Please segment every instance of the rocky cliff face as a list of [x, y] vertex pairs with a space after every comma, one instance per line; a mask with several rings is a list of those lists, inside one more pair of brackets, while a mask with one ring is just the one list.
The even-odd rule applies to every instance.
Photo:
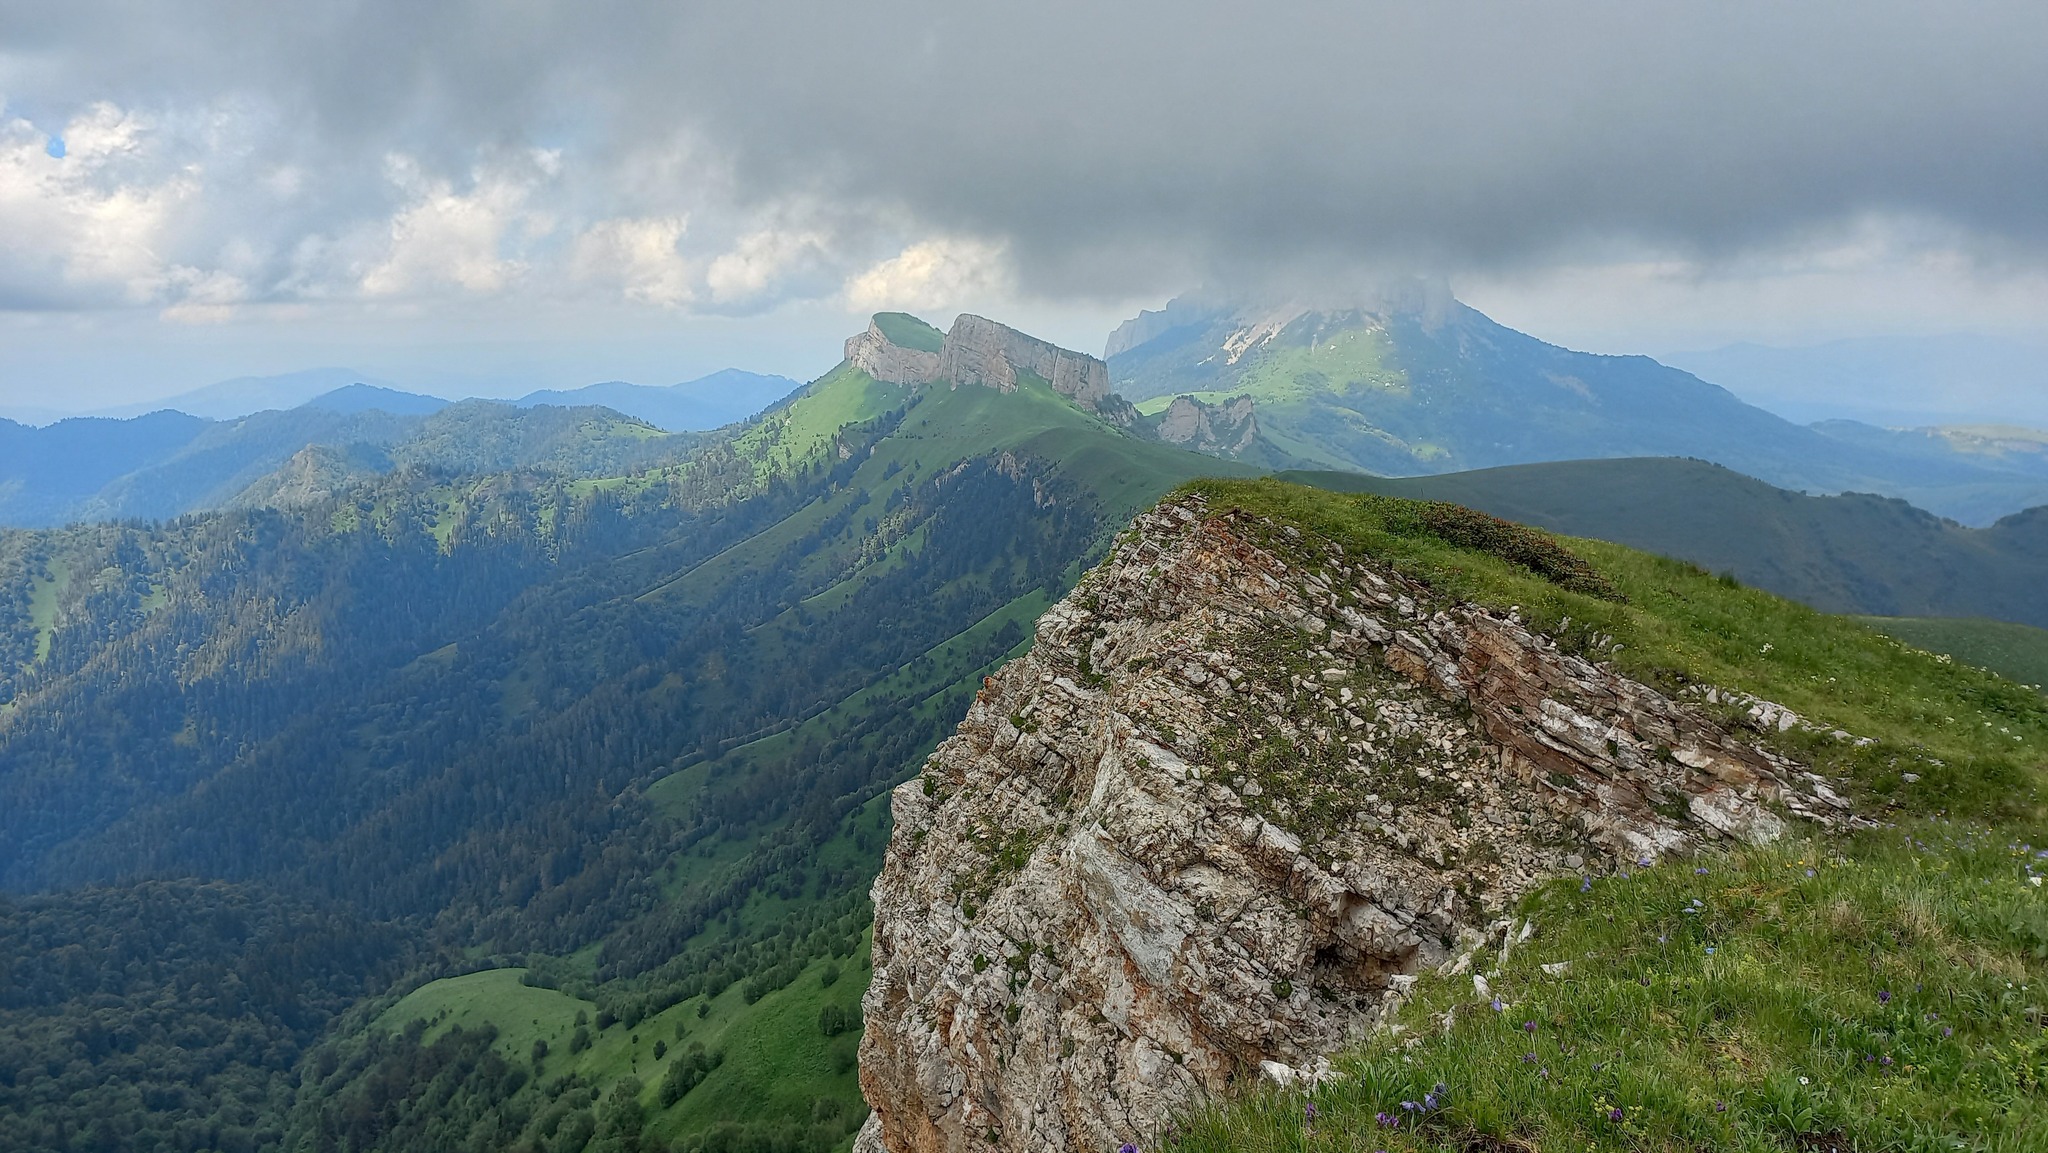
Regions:
[[945, 381], [955, 385], [979, 385], [1007, 391], [1017, 388], [1021, 372], [1034, 374], [1049, 383], [1053, 390], [1120, 425], [1128, 425], [1135, 415], [1128, 405], [1110, 391], [1106, 364], [1095, 357], [1065, 349], [981, 317], [963, 313], [955, 320], [938, 353], [909, 349], [892, 343], [877, 323], [845, 342], [844, 357], [877, 380], [915, 384]]
[[1049, 382], [1054, 390], [1094, 410], [1111, 397], [1106, 363], [1094, 357], [1064, 349], [978, 316], [962, 314], [949, 330], [938, 360], [937, 377], [958, 384], [981, 384], [1006, 390], [1017, 387], [1019, 371], [1029, 371]]
[[1210, 404], [1190, 396], [1176, 396], [1152, 427], [1152, 435], [1163, 442], [1210, 454], [1235, 458], [1243, 455], [1258, 444], [1259, 431], [1254, 400], [1248, 396], [1233, 397], [1220, 404]]
[[935, 379], [939, 357], [937, 353], [902, 347], [891, 342], [876, 323], [872, 322], [865, 331], [847, 340], [844, 346], [844, 358], [876, 380], [894, 383], [922, 384]]
[[[1243, 514], [1213, 515], [1199, 497], [1185, 497], [1140, 518], [1104, 562], [1039, 622], [1034, 650], [988, 679], [960, 729], [894, 797], [895, 833], [876, 887], [875, 974], [866, 1002], [860, 1080], [873, 1111], [861, 1148], [911, 1151], [1109, 1149], [1152, 1132], [1172, 1110], [1259, 1073], [1306, 1066], [1361, 1034], [1413, 973], [1476, 949], [1513, 901], [1549, 875], [1683, 853], [1721, 837], [1762, 842], [1782, 832], [1785, 813], [1836, 820], [1845, 808], [1821, 781], [1691, 706], [1566, 652], [1510, 615], [1448, 603], [1375, 562]], [[1759, 703], [1756, 724], [1779, 725], [1785, 715]]]

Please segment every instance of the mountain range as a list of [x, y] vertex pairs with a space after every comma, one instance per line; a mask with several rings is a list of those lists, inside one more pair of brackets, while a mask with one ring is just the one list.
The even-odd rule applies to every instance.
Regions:
[[[0, 523], [35, 527], [89, 519], [160, 518], [240, 504], [303, 503], [353, 479], [412, 465], [458, 471], [553, 467], [580, 476], [642, 464], [692, 443], [684, 433], [733, 423], [777, 403], [796, 386], [786, 379], [729, 370], [685, 384], [660, 389], [616, 383], [530, 395], [512, 403], [469, 401], [457, 403], [362, 382], [345, 384], [286, 409], [265, 409], [216, 421], [168, 409], [130, 418], [71, 418], [38, 428], [0, 420]], [[213, 397], [229, 409], [306, 383], [295, 376], [265, 392], [243, 388]]]
[[[393, 414], [368, 388], [232, 423], [159, 415], [1, 433], [14, 491], [73, 506], [178, 509], [0, 532], [0, 915], [12, 932], [78, 946], [7, 957], [9, 990], [0, 994], [0, 1149], [841, 1149], [861, 1123], [858, 1001], [876, 962], [866, 899], [891, 829], [886, 792], [911, 776], [986, 686], [983, 678], [1031, 645], [1033, 623], [1111, 549], [1135, 514], [1205, 475], [1244, 476], [1371, 440], [1306, 421], [1287, 434], [1265, 430], [1289, 409], [1256, 409], [1266, 391], [1195, 397], [1185, 405], [1212, 422], [1233, 394], [1251, 396], [1257, 435], [1236, 460], [1191, 451], [1115, 390], [1117, 364], [1152, 355], [1161, 381], [1186, 358], [1134, 343], [1107, 363], [972, 315], [942, 330], [906, 314], [883, 313], [847, 343], [840, 364], [740, 425], [680, 436], [606, 409], [467, 403]], [[1860, 610], [1978, 614], [2026, 608], [2012, 583], [2042, 570], [2037, 512], [1976, 531], [1890, 500], [1810, 498], [1690, 462], [1627, 460], [1398, 482], [1467, 484], [1469, 502], [1520, 500], [1519, 514], [1610, 538], [1657, 528], [1692, 493], [1719, 511], [1667, 540], [1686, 556], [1696, 535], [1719, 551], [1697, 561]], [[1413, 313], [1420, 336], [1452, 361], [1426, 398], [1478, 390], [1479, 367], [1503, 363], [1513, 388], [1549, 356], [1449, 310]], [[1695, 568], [1603, 546], [1591, 555], [1832, 636], [1863, 628], [1732, 587]], [[1508, 533], [1516, 568], [1484, 560], [1522, 585], [1549, 581], [1554, 545]], [[111, 477], [84, 444], [126, 435], [155, 463]], [[1552, 407], [1655, 391], [1621, 367]], [[1490, 542], [1505, 531], [1474, 513], [1431, 515], [1470, 538]], [[983, 829], [989, 852], [1006, 861], [1030, 848]], [[2024, 693], [1989, 678], [1969, 683], [2007, 705]], [[1633, 486], [1637, 504], [1584, 486]], [[1091, 639], [1069, 679], [1085, 690]], [[1329, 508], [1360, 507], [1352, 495], [1315, 497]], [[1785, 538], [1811, 546], [1774, 561]]]
[[1592, 355], [1563, 349], [1503, 327], [1445, 294], [1419, 288], [1366, 308], [1327, 310], [1176, 302], [1120, 326], [1108, 343], [1111, 386], [1136, 405], [1156, 434], [1172, 442], [1270, 467], [1329, 468], [1396, 476], [1451, 472], [1523, 463], [1606, 457], [1687, 456], [1710, 460], [1785, 488], [1822, 492], [1864, 491], [1905, 498], [1938, 514], [1976, 525], [2048, 501], [2048, 480], [2037, 455], [1984, 452], [1942, 436], [1891, 433], [1849, 425], [1800, 426], [1745, 403], [1726, 390], [1645, 357]]

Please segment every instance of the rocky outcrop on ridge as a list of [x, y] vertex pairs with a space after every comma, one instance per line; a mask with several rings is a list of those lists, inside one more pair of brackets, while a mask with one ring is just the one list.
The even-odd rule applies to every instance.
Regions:
[[1794, 817], [1847, 820], [1846, 806], [1821, 780], [1702, 710], [1564, 650], [1511, 614], [1451, 603], [1371, 559], [1240, 512], [1218, 514], [1190, 495], [1143, 515], [1098, 568], [1038, 622], [1035, 648], [988, 679], [959, 729], [893, 797], [895, 833], [875, 888], [875, 976], [866, 998], [860, 1081], [874, 1112], [857, 1147], [910, 1152], [1109, 1149], [1152, 1133], [1173, 1110], [1266, 1071], [1286, 1076], [1360, 1036], [1421, 968], [1450, 966], [1498, 930], [1511, 903], [1545, 878], [1681, 854], [1716, 840], [1769, 841]]
[[893, 383], [922, 384], [936, 379], [939, 353], [903, 347], [890, 341], [877, 323], [871, 321], [867, 330], [845, 341], [844, 358], [876, 380]]
[[1159, 441], [1209, 454], [1236, 458], [1252, 450], [1260, 441], [1254, 400], [1249, 396], [1232, 397], [1220, 404], [1210, 404], [1190, 396], [1182, 395], [1174, 398], [1159, 415], [1150, 432]]
[[1128, 404], [1109, 390], [1107, 365], [1100, 359], [1060, 347], [979, 316], [963, 314], [956, 318], [937, 353], [905, 348], [891, 342], [878, 323], [846, 341], [844, 358], [877, 380], [923, 385], [944, 380], [954, 386], [978, 385], [1010, 391], [1018, 387], [1022, 372], [1044, 379], [1056, 393], [1070, 397], [1086, 409], [1122, 425], [1129, 425], [1136, 415]]

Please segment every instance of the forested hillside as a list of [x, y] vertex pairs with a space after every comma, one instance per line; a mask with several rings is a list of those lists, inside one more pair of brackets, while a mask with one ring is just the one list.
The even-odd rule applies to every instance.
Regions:
[[616, 475], [682, 457], [699, 442], [698, 436], [672, 434], [605, 408], [544, 406], [524, 409], [482, 400], [424, 408], [375, 396], [380, 392], [409, 401], [428, 399], [354, 386], [297, 408], [258, 412], [229, 421], [208, 421], [167, 410], [128, 420], [72, 419], [35, 429], [0, 419], [0, 526], [41, 527], [107, 519], [161, 519], [233, 506], [303, 507], [332, 497], [342, 489], [410, 466], [458, 474], [533, 469], [589, 476]]
[[[1137, 507], [1217, 462], [1157, 445], [1134, 443], [1040, 381], [996, 388], [903, 387], [844, 366], [783, 409], [672, 464], [608, 477], [408, 470], [365, 479], [300, 511], [255, 510], [0, 536], [0, 881], [16, 892], [199, 877], [261, 888], [397, 930], [445, 976], [396, 1009], [369, 1001], [303, 1067], [298, 1110], [250, 1147], [426, 1148], [464, 1115], [463, 1142], [571, 1147], [563, 1134], [654, 1141], [736, 1140], [772, 1130], [787, 1148], [840, 1142], [860, 1119], [846, 1015], [862, 984], [866, 890], [886, 832], [882, 808], [869, 802], [908, 771], [956, 720], [980, 674], [1024, 642], [1029, 624]], [[20, 1064], [55, 1132], [84, 1132], [83, 1100], [54, 1093], [41, 1057]], [[405, 1108], [409, 1094], [459, 1096], [433, 1125]], [[509, 979], [545, 1004], [471, 995], [475, 982]], [[786, 1075], [789, 1062], [826, 1071], [816, 1079]]]

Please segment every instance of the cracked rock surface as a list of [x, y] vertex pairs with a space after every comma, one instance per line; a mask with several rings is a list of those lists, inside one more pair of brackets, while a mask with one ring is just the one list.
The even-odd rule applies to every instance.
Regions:
[[1848, 819], [1844, 804], [1817, 778], [1700, 709], [1562, 650], [1511, 615], [1449, 603], [1379, 563], [1244, 513], [1217, 514], [1191, 495], [1143, 515], [1074, 591], [1039, 620], [1034, 649], [988, 679], [959, 729], [893, 797], [894, 835], [875, 887], [875, 974], [865, 1001], [860, 1080], [873, 1113], [857, 1147], [909, 1152], [1105, 1149], [1148, 1138], [1175, 1110], [1278, 1067], [1303, 1068], [1362, 1036], [1404, 976], [1451, 959], [1528, 889], [1553, 875], [1689, 851], [1711, 840], [1769, 841], [1793, 818]]

